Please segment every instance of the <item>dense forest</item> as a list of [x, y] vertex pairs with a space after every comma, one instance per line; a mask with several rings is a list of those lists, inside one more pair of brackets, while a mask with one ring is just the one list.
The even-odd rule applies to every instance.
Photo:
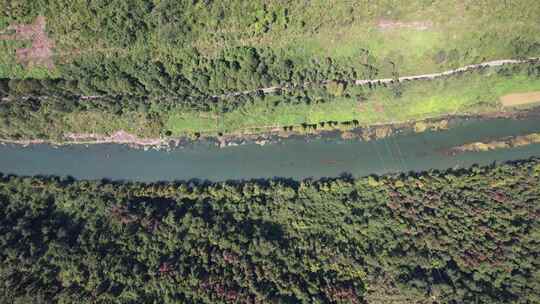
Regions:
[[269, 180], [217, 183], [195, 181], [146, 184], [127, 182], [95, 181], [76, 181], [69, 178], [0, 176], [0, 302], [6, 303], [365, 303], [538, 303], [540, 299], [540, 187], [540, 159], [525, 161], [466, 169], [367, 177], [355, 179], [346, 177], [314, 181]]

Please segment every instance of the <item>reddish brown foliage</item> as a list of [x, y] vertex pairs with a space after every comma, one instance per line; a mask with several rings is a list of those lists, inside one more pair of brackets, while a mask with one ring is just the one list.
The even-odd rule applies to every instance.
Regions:
[[158, 272], [162, 275], [171, 273], [173, 269], [172, 270], [172, 266], [169, 263], [165, 262], [161, 264], [158, 270]]
[[[237, 301], [239, 297], [239, 293], [235, 290], [229, 288], [222, 283], [218, 282], [211, 282], [207, 280], [202, 283], [201, 286], [204, 289], [208, 289], [212, 291], [220, 298], [223, 299], [228, 302], [233, 302]], [[246, 301], [242, 301], [240, 302], [244, 302]]]
[[343, 287], [336, 288], [332, 287], [328, 287], [330, 288], [325, 289], [325, 293], [329, 299], [330, 299], [334, 302], [341, 302], [346, 301], [346, 302], [355, 304], [360, 303], [359, 298], [355, 291], [350, 287], [345, 288]]
[[111, 212], [112, 216], [122, 224], [128, 224], [137, 221], [137, 217], [131, 214], [129, 214], [129, 212], [126, 207], [122, 206], [114, 206], [111, 208]]
[[226, 251], [224, 252], [223, 253], [223, 257], [224, 261], [230, 264], [236, 264], [238, 261], [238, 256], [234, 253]]

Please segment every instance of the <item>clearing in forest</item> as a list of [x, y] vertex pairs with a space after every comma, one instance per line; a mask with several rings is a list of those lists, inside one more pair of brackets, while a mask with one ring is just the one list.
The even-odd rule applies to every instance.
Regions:
[[519, 93], [509, 94], [501, 97], [501, 101], [503, 106], [506, 107], [518, 106], [531, 104], [540, 102], [540, 91], [533, 91], [535, 92]]
[[30, 47], [26, 48], [20, 48], [16, 50], [16, 56], [17, 62], [27, 67], [40, 66], [44, 66], [51, 70], [55, 67], [52, 58], [54, 45], [54, 41], [49, 38], [45, 30], [46, 20], [44, 16], [38, 16], [32, 24], [16, 24], [8, 26], [4, 31], [0, 32], [0, 40], [31, 41]]

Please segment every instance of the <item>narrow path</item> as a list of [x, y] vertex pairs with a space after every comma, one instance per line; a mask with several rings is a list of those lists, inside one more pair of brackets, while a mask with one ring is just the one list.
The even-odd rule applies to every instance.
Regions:
[[[540, 61], [540, 57], [533, 57], [521, 60], [505, 59], [485, 62], [477, 64], [474, 64], [438, 73], [425, 74], [399, 77], [398, 79], [392, 78], [368, 79], [362, 79], [354, 80], [354, 85], [369, 85], [384, 84], [396, 82], [419, 80], [431, 80], [442, 77], [458, 74], [464, 72], [483, 68], [500, 66], [512, 64], [516, 64], [531, 63]], [[219, 98], [243, 95], [261, 91], [265, 93], [272, 93], [278, 90], [290, 87], [292, 86], [274, 86], [253, 90], [249, 90], [238, 92], [234, 92], [217, 96], [212, 96], [215, 98]], [[321, 82], [323, 84], [330, 82], [330, 80], [326, 80]], [[304, 86], [310, 84], [309, 82], [301, 85]]]
[[[491, 61], [478, 64], [469, 65], [459, 68], [439, 73], [426, 74], [420, 75], [409, 76], [399, 77], [397, 81], [408, 81], [425, 79], [429, 79], [429, 80], [441, 77], [448, 76], [472, 70], [489, 67], [495, 67], [510, 64], [515, 64], [530, 63], [535, 62], [540, 60], [540, 57], [535, 57], [522, 60], [512, 60], [510, 59]], [[377, 80], [355, 80], [355, 85], [362, 85], [372, 83], [391, 83], [396, 79], [379, 79]]]

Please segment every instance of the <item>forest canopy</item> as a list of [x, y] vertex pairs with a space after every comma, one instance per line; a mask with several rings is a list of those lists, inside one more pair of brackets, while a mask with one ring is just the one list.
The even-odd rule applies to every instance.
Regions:
[[0, 183], [0, 301], [6, 303], [358, 303], [517, 303], [535, 303], [540, 301], [540, 245], [538, 241], [540, 232], [540, 159], [466, 169], [395, 175], [301, 181], [279, 180], [216, 183], [194, 182], [143, 183], [99, 181], [77, 181], [67, 178], [1, 176]]

